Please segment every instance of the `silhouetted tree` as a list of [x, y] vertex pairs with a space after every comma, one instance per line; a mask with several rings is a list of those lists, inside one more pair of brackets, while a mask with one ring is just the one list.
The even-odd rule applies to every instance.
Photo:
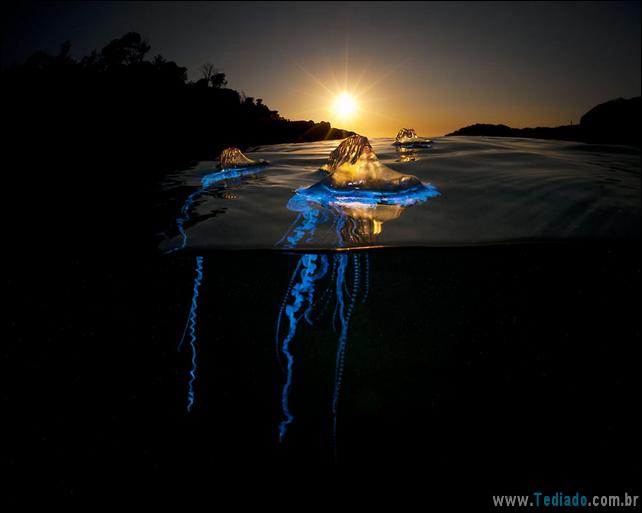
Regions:
[[127, 65], [138, 64], [142, 62], [145, 56], [151, 48], [148, 42], [138, 33], [134, 32], [126, 33], [122, 38], [112, 40], [109, 44], [102, 49], [101, 54], [104, 61], [107, 67], [123, 65]]
[[[207, 62], [199, 67], [202, 78], [201, 80], [204, 80], [208, 87], [219, 88], [223, 87], [227, 85], [227, 81], [224, 73], [222, 73], [218, 70], [215, 67], [212, 63]], [[202, 83], [200, 80], [196, 83]]]
[[202, 78], [206, 80], [209, 84], [210, 83], [213, 76], [217, 71], [213, 64], [207, 62], [203, 64], [202, 64], [200, 68]]
[[187, 79], [187, 68], [178, 66], [174, 61], [168, 61], [160, 55], [158, 55], [153, 59], [152, 64], [157, 71], [163, 74], [167, 81], [178, 82], [184, 83]]
[[71, 47], [71, 43], [68, 39], [61, 44], [60, 51], [57, 57], [61, 60], [66, 60], [70, 59], [69, 54]]
[[210, 80], [212, 87], [217, 88], [221, 88], [226, 86], [227, 84], [226, 75], [220, 72], [213, 75]]
[[92, 50], [90, 55], [83, 57], [80, 62], [82, 67], [88, 69], [97, 69], [101, 61], [101, 56], [96, 50]]
[[[104, 48], [76, 61], [70, 56], [71, 44], [65, 40], [56, 56], [37, 51], [23, 65], [1, 72], [2, 83], [10, 90], [9, 97], [19, 97], [22, 103], [16, 111], [25, 113], [19, 120], [39, 119], [37, 129], [44, 133], [65, 135], [58, 145], [49, 139], [53, 148], [64, 150], [66, 140], [74, 139], [88, 156], [98, 153], [139, 158], [147, 162], [151, 153], [161, 162], [166, 162], [162, 155], [184, 156], [192, 158], [212, 158], [225, 147], [311, 140], [315, 137], [346, 137], [342, 131], [330, 133], [325, 126], [315, 132], [313, 122], [292, 122], [281, 118], [276, 110], [270, 110], [261, 98], [255, 99], [227, 87], [226, 75], [208, 62], [200, 68], [202, 77], [194, 82], [187, 82], [187, 69], [159, 55], [149, 58], [150, 45], [139, 33], [131, 32], [110, 42]], [[59, 130], [64, 124], [66, 131]]]

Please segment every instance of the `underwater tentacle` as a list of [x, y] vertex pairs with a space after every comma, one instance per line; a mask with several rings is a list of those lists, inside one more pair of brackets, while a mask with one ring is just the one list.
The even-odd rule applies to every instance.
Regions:
[[278, 314], [276, 327], [275, 348], [276, 352], [277, 360], [282, 371], [285, 372], [285, 369], [281, 360], [281, 356], [279, 346], [280, 325], [282, 317], [288, 298], [290, 294], [299, 270], [301, 266], [301, 259], [300, 259], [291, 277], [287, 290], [285, 294]]
[[[339, 315], [341, 322], [341, 332], [337, 349], [335, 373], [335, 382], [332, 405], [333, 419], [333, 440], [335, 459], [336, 461], [337, 411], [340, 390], [342, 385], [345, 357], [345, 350], [346, 346], [349, 322], [352, 314], [359, 285], [360, 277], [358, 269], [355, 266], [355, 273], [352, 298], [348, 307], [347, 314], [345, 311], [345, 304], [341, 293], [345, 279], [345, 271], [347, 264], [347, 255], [340, 255], [342, 258], [338, 275], [337, 284], [337, 293], [340, 304], [339, 309]], [[357, 261], [357, 255], [353, 255], [353, 262]]]
[[332, 295], [334, 279], [336, 274], [336, 261], [333, 257], [332, 262], [332, 269], [329, 277], [328, 284], [325, 289], [319, 300], [321, 304], [320, 311], [316, 317], [316, 320], [318, 320], [323, 316], [327, 309], [328, 303], [329, 305], [331, 295]]
[[303, 215], [302, 213], [297, 214], [297, 215], [295, 219], [290, 225], [285, 233], [281, 238], [274, 246], [278, 246], [282, 245], [288, 234], [293, 230], [295, 226], [297, 226], [299, 222]]
[[292, 375], [294, 360], [293, 356], [289, 349], [290, 344], [296, 333], [297, 325], [300, 318], [296, 314], [302, 309], [310, 287], [314, 288], [314, 282], [318, 275], [314, 273], [317, 269], [317, 259], [318, 255], [312, 254], [306, 254], [301, 257], [302, 268], [300, 274], [301, 280], [293, 286], [291, 294], [294, 298], [294, 303], [285, 306], [285, 313], [289, 321], [289, 327], [288, 332], [283, 341], [282, 350], [287, 360], [286, 375], [286, 381], [282, 393], [282, 407], [285, 418], [279, 425], [279, 441], [282, 442], [287, 430], [288, 425], [293, 421], [294, 417], [291, 413], [289, 407], [289, 393], [292, 381]]
[[183, 225], [190, 219], [190, 210], [197, 196], [204, 192], [202, 187], [190, 194], [186, 199], [181, 209], [181, 215], [176, 218], [176, 224], [181, 237], [181, 244], [176, 247], [168, 249], [165, 253], [171, 253], [185, 248], [187, 241], [187, 236]]
[[[327, 256], [323, 255], [319, 255], [319, 269], [317, 273], [310, 277], [314, 282], [324, 277], [328, 270], [329, 265]], [[304, 317], [308, 323], [312, 326], [313, 322], [310, 316], [314, 306], [314, 297], [315, 287], [311, 286], [308, 290], [308, 306], [304, 313]]]
[[194, 390], [194, 384], [196, 377], [196, 327], [199, 290], [201, 285], [203, 276], [203, 256], [197, 256], [196, 261], [195, 276], [191, 308], [188, 319], [189, 321], [190, 344], [191, 350], [191, 368], [189, 373], [190, 377], [188, 387], [187, 411], [190, 412], [195, 399]]
[[364, 281], [365, 289], [364, 296], [361, 303], [365, 303], [367, 299], [369, 294], [370, 284], [370, 265], [368, 252], [364, 254], [365, 266], [365, 276]]

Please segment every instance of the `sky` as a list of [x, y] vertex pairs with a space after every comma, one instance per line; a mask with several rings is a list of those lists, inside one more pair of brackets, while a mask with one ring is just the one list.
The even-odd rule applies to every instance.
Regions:
[[[79, 58], [132, 30], [141, 33], [152, 46], [150, 57], [159, 54], [188, 68], [189, 79], [199, 79], [199, 65], [209, 61], [228, 76], [228, 86], [259, 99], [286, 118], [331, 122], [333, 126], [352, 130], [369, 137], [393, 137], [401, 127], [413, 128], [422, 136], [438, 136], [473, 123], [503, 123], [514, 127], [562, 125], [579, 122], [581, 115], [597, 104], [614, 98], [640, 96], [640, 2], [597, 2], [115, 2], [2, 3], [1, 65], [22, 61], [37, 49], [55, 53], [65, 39], [72, 42], [72, 55]], [[346, 92], [358, 106], [352, 116], [343, 115], [335, 110], [336, 97]]]

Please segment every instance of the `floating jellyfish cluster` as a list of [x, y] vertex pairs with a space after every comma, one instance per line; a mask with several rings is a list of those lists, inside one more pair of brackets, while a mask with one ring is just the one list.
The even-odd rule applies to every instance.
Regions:
[[[385, 222], [398, 218], [405, 209], [440, 194], [432, 185], [422, 183], [418, 178], [391, 170], [378, 160], [367, 138], [355, 134], [343, 141], [331, 154], [323, 169], [329, 174], [315, 185], [297, 190], [286, 206], [298, 215], [276, 247], [282, 249], [297, 249], [318, 239], [320, 226], [330, 224], [332, 237], [331, 248], [355, 249], [375, 246]], [[311, 325], [322, 317], [314, 311], [326, 307], [334, 301], [332, 323], [338, 333], [334, 376], [334, 387], [331, 401], [333, 444], [336, 459], [339, 398], [343, 383], [349, 324], [357, 304], [365, 302], [370, 291], [370, 262], [367, 252], [340, 251], [332, 254], [302, 253], [292, 274], [277, 317], [275, 338], [277, 357], [285, 376], [281, 397], [282, 419], [278, 426], [279, 441], [283, 441], [295, 417], [290, 404], [290, 395], [294, 382], [295, 358], [293, 344], [301, 322]], [[213, 183], [260, 167], [265, 161], [252, 161], [235, 148], [229, 148], [220, 155], [220, 166], [224, 170], [205, 176], [200, 189], [187, 198], [177, 222], [182, 241], [181, 250], [187, 243], [183, 227], [195, 198]], [[196, 378], [196, 328], [199, 291], [203, 278], [203, 256], [197, 256], [192, 301], [180, 348], [188, 336], [192, 356], [188, 387], [187, 410], [191, 411], [194, 401], [194, 382]]]

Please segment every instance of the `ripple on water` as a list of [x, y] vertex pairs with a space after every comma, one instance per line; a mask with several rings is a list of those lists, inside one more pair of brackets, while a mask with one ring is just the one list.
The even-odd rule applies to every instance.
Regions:
[[[389, 217], [362, 209], [358, 223], [362, 228], [366, 217], [377, 237], [366, 246], [428, 246], [484, 244], [500, 242], [638, 239], [640, 235], [640, 153], [636, 148], [531, 139], [478, 137], [433, 138], [433, 147], [413, 149], [412, 159], [401, 159], [392, 139], [370, 139], [373, 149], [382, 164], [400, 173], [413, 175], [438, 190], [440, 195]], [[246, 176], [213, 181], [201, 192], [203, 178], [216, 171], [216, 162], [200, 162], [191, 168], [175, 172], [166, 178], [161, 200], [172, 204], [178, 218], [186, 198], [193, 194], [188, 219], [183, 222], [186, 238], [185, 250], [232, 249], [274, 249], [300, 214], [287, 206], [296, 190], [316, 184], [326, 174], [319, 171], [340, 141], [262, 146], [246, 153], [250, 159], [267, 160], [271, 165]], [[327, 233], [334, 228], [329, 224], [318, 231], [320, 236], [301, 241], [297, 247], [303, 249], [332, 249], [334, 244]], [[161, 251], [176, 246], [181, 238], [174, 219], [168, 219]], [[329, 216], [328, 223], [336, 223], [336, 216]], [[362, 236], [355, 246], [364, 247]]]

